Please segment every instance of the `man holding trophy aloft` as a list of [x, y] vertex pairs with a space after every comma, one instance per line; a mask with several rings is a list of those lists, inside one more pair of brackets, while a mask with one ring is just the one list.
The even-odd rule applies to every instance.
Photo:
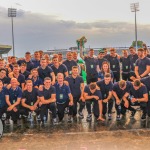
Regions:
[[83, 35], [83, 37], [77, 40], [77, 44], [79, 49], [80, 49], [80, 56], [85, 62], [86, 67], [87, 79], [87, 84], [90, 84], [92, 82], [97, 82], [98, 78], [98, 73], [100, 70], [98, 60], [97, 58], [94, 58], [94, 50], [92, 49], [90, 49], [87, 56], [84, 56], [83, 53], [84, 45], [87, 41], [87, 40]]

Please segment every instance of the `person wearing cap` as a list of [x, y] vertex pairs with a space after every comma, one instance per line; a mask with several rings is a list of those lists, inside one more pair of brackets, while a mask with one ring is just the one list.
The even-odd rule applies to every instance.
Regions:
[[85, 62], [86, 67], [87, 79], [87, 84], [90, 84], [92, 82], [97, 82], [98, 78], [98, 73], [100, 70], [99, 66], [98, 59], [94, 57], [94, 50], [92, 49], [89, 50], [88, 55], [89, 56], [84, 56], [83, 53], [83, 48], [84, 47], [80, 46], [80, 56]]
[[31, 60], [31, 53], [30, 52], [26, 52], [25, 55], [25, 59], [18, 60], [17, 62], [20, 67], [22, 63], [25, 63], [27, 67], [27, 71], [31, 72], [30, 71], [34, 68], [34, 65], [32, 61]]
[[124, 50], [122, 51], [123, 55], [120, 59], [120, 61], [122, 65], [122, 74], [121, 72], [122, 76], [122, 79], [127, 81], [128, 80], [129, 82], [130, 78], [130, 72], [131, 64], [130, 66], [131, 62], [130, 64], [130, 58], [128, 54], [128, 51], [126, 50]]
[[104, 57], [104, 51], [105, 50], [101, 49], [99, 51], [98, 57], [98, 61], [100, 70], [101, 70], [103, 62], [108, 60], [105, 58]]
[[138, 57], [140, 57], [136, 60], [135, 65], [135, 74], [137, 79], [138, 79], [148, 76], [148, 75], [150, 72], [150, 59], [146, 57], [144, 53], [144, 49], [143, 48], [139, 48], [138, 51]]

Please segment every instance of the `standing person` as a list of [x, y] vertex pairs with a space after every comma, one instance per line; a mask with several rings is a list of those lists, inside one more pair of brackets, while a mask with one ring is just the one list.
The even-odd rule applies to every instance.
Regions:
[[120, 59], [120, 61], [122, 64], [122, 79], [127, 81], [128, 80], [129, 82], [130, 78], [130, 67], [131, 69], [130, 63], [131, 65], [130, 61], [130, 57], [128, 55], [128, 51], [126, 50], [124, 50], [122, 51], [123, 55]]
[[63, 63], [63, 54], [62, 53], [58, 53], [58, 61], [61, 63]]
[[103, 78], [102, 80], [97, 82], [97, 85], [100, 89], [102, 94], [103, 108], [103, 115], [105, 116], [107, 112], [107, 103], [108, 105], [108, 119], [111, 120], [112, 116], [111, 118], [113, 103], [112, 94], [113, 84], [111, 80], [111, 75], [110, 73], [106, 73], [104, 76], [104, 80]]
[[73, 60], [72, 53], [71, 52], [67, 52], [67, 58], [64, 62], [63, 60], [63, 64], [67, 67], [69, 75], [73, 74], [72, 73], [71, 71], [73, 66], [78, 66], [76, 62]]
[[138, 56], [134, 47], [131, 46], [129, 49], [130, 53], [129, 57], [130, 59], [130, 64], [131, 68], [130, 73], [130, 78], [132, 81], [132, 77], [136, 77], [135, 73], [134, 69], [135, 71], [135, 63], [138, 58]]
[[79, 75], [79, 70], [77, 66], [73, 66], [72, 69], [72, 75], [69, 76], [64, 79], [69, 83], [69, 88], [70, 86], [71, 93], [73, 97], [73, 103], [74, 101], [73, 110], [73, 118], [76, 118], [77, 112], [77, 103], [81, 104], [80, 105], [79, 112], [78, 110], [79, 114], [79, 116], [82, 120], [83, 119], [83, 115], [82, 110], [84, 108], [85, 104], [85, 100], [83, 95], [84, 89], [84, 82], [82, 77], [80, 76]]
[[38, 73], [40, 78], [44, 81], [44, 80], [46, 77], [50, 77], [52, 82], [52, 85], [54, 85], [55, 81], [55, 75], [52, 69], [51, 70], [51, 66], [50, 68], [47, 63], [45, 58], [42, 58], [40, 61], [41, 66], [38, 68]]
[[110, 73], [111, 75], [111, 80], [113, 81], [114, 76], [112, 71], [110, 69], [110, 65], [108, 61], [104, 61], [106, 62], [103, 62], [101, 70], [98, 74], [98, 81], [102, 80], [103, 79], [104, 79], [105, 74]]
[[26, 52], [25, 55], [25, 59], [21, 60], [23, 59], [17, 61], [17, 62], [20, 67], [22, 63], [23, 65], [23, 63], [26, 64], [27, 69], [26, 70], [30, 72], [34, 67], [34, 65], [32, 61], [31, 60], [31, 53], [30, 52]]
[[138, 48], [138, 57], [140, 58], [137, 59], [135, 65], [136, 63], [135, 68], [135, 74], [137, 79], [138, 79], [148, 76], [148, 75], [150, 72], [150, 59], [145, 56], [144, 53], [144, 49], [140, 48], [139, 50]]
[[68, 76], [68, 72], [67, 67], [63, 64], [62, 64], [58, 61], [58, 57], [53, 57], [52, 59], [53, 65], [51, 67], [54, 72], [55, 76], [56, 77], [58, 73], [63, 73], [63, 74], [66, 78]]
[[5, 60], [4, 59], [0, 59], [0, 69], [5, 69], [6, 71], [6, 76], [8, 76], [9, 71], [10, 70], [12, 69], [8, 68], [10, 69], [8, 70], [7, 66], [9, 66], [5, 64]]
[[80, 56], [85, 62], [86, 67], [87, 79], [87, 84], [90, 84], [92, 82], [97, 82], [98, 78], [98, 72], [100, 71], [99, 67], [98, 60], [97, 58], [94, 58], [94, 50], [92, 49], [89, 50], [88, 55], [89, 56], [83, 56], [83, 49], [84, 48], [80, 47]]
[[147, 107], [147, 113], [149, 118], [150, 116], [150, 76], [146, 76], [148, 77], [145, 77], [140, 80], [141, 82], [142, 83], [146, 86], [148, 94], [148, 98]]
[[20, 72], [19, 74], [20, 68], [18, 64], [15, 64], [13, 67], [13, 72], [9, 73], [9, 77], [12, 78], [16, 78], [18, 80], [19, 84], [19, 86], [20, 86], [23, 91], [25, 87], [25, 79], [24, 74], [23, 76]]
[[30, 74], [29, 70], [28, 72], [27, 69], [27, 65], [24, 63], [22, 63], [20, 67], [20, 72], [23, 76], [24, 74], [25, 80], [26, 80]]
[[38, 108], [39, 101], [38, 90], [37, 88], [33, 88], [33, 84], [31, 80], [27, 80], [26, 83], [26, 85], [27, 89], [23, 92], [21, 104], [22, 104], [22, 109], [20, 111], [22, 115], [28, 117], [29, 113], [32, 112], [36, 112], [38, 116], [39, 113]]
[[11, 81], [11, 88], [7, 91], [6, 98], [6, 102], [8, 106], [7, 111], [7, 116], [11, 116], [13, 122], [16, 126], [18, 119], [19, 121], [19, 117], [20, 113], [19, 112], [21, 99], [22, 97], [22, 91], [20, 87], [18, 86], [18, 82], [16, 78], [12, 78]]
[[105, 50], [101, 49], [100, 48], [98, 56], [98, 60], [100, 71], [102, 68], [103, 61], [104, 62], [108, 60], [105, 58], [104, 57], [104, 51]]
[[113, 95], [115, 99], [115, 103], [116, 103], [115, 105], [117, 112], [116, 120], [119, 121], [121, 119], [121, 115], [120, 117], [121, 113], [124, 117], [126, 112], [127, 109], [131, 111], [132, 112], [130, 117], [134, 117], [134, 116], [136, 112], [136, 110], [135, 109], [131, 107], [131, 103], [127, 98], [129, 95], [132, 85], [132, 83], [128, 81], [122, 80], [120, 81], [115, 83], [113, 87]]
[[142, 110], [142, 114], [141, 119], [144, 120], [146, 119], [147, 110], [148, 94], [146, 86], [141, 83], [140, 80], [136, 79], [131, 87], [130, 94], [132, 98], [131, 97], [131, 101], [134, 107], [135, 106], [140, 106], [141, 110]]
[[3, 86], [6, 86], [10, 84], [10, 77], [9, 79], [6, 75], [7, 73], [5, 69], [3, 68], [1, 69], [0, 70], [0, 79], [3, 83]]
[[43, 50], [40, 50], [38, 51], [40, 55], [40, 60], [42, 58], [44, 54]]
[[11, 63], [9, 65], [10, 70], [11, 69], [12, 72], [13, 68], [13, 67], [16, 63], [17, 65], [17, 60], [15, 56], [11, 56]]
[[96, 83], [90, 83], [90, 85], [86, 85], [84, 91], [84, 96], [86, 104], [86, 106], [88, 113], [86, 120], [89, 122], [92, 120], [91, 108], [92, 102], [93, 104], [93, 112], [96, 119], [99, 120], [104, 121], [104, 118], [102, 116], [103, 109], [102, 102], [102, 98], [101, 91], [99, 90], [97, 90]]
[[0, 119], [2, 119], [2, 115], [5, 113], [6, 113], [7, 108], [6, 101], [7, 90], [4, 86], [2, 81], [0, 79]]
[[54, 86], [52, 86], [51, 81], [52, 80], [48, 77], [47, 76], [44, 80], [44, 85], [43, 89], [39, 91], [39, 96], [41, 108], [40, 112], [41, 122], [43, 126], [44, 122], [44, 117], [46, 117], [47, 119], [48, 115], [48, 110], [49, 108], [52, 113], [52, 117], [54, 126], [56, 123], [57, 125], [56, 112], [56, 103], [55, 105], [56, 99], [56, 91]]
[[58, 116], [60, 123], [64, 117], [64, 114], [65, 108], [69, 107], [68, 120], [69, 124], [70, 123], [72, 122], [73, 110], [73, 99], [69, 86], [65, 85], [64, 82], [64, 77], [62, 73], [58, 73], [57, 76], [57, 82], [55, 83], [56, 93], [56, 101], [58, 112]]
[[77, 52], [73, 52], [73, 57], [74, 61], [76, 61], [78, 65], [79, 71], [80, 76], [82, 76], [84, 81], [86, 82], [86, 75], [84, 61], [80, 58], [79, 60], [78, 57], [78, 53]]
[[120, 57], [118, 54], [117, 54], [115, 49], [113, 48], [110, 49], [110, 54], [107, 54], [106, 60], [107, 59], [109, 61], [110, 65], [110, 69], [112, 70], [114, 77], [114, 81], [118, 82], [120, 79], [120, 59], [119, 61]]
[[28, 79], [31, 79], [33, 83], [33, 87], [35, 88], [39, 88], [40, 85], [43, 85], [43, 82], [41, 78], [39, 77], [37, 68], [35, 68], [31, 70], [31, 74]]
[[40, 53], [37, 51], [35, 51], [34, 54], [34, 59], [33, 57], [32, 61], [34, 65], [34, 68], [36, 68], [40, 66]]

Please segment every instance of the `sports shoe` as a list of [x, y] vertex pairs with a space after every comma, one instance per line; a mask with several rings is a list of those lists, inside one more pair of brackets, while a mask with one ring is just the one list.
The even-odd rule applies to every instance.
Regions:
[[41, 121], [41, 118], [39, 114], [37, 117], [37, 121]]
[[68, 116], [68, 123], [72, 123], [72, 117], [70, 116]]
[[134, 118], [136, 111], [137, 110], [133, 111], [132, 110], [130, 117], [130, 118]]
[[146, 120], [146, 114], [143, 114], [141, 118], [141, 120]]
[[117, 115], [116, 120], [119, 121], [121, 120], [120, 115]]
[[90, 122], [92, 119], [92, 115], [90, 114], [89, 113], [86, 119], [87, 122]]
[[112, 118], [111, 114], [108, 114], [108, 120], [111, 120]]
[[79, 118], [81, 119], [85, 118], [84, 117], [83, 113], [79, 111], [78, 114], [79, 114]]
[[57, 125], [58, 123], [56, 118], [54, 118], [53, 121], [53, 125]]
[[6, 125], [10, 125], [10, 120], [9, 119], [5, 119], [7, 120], [5, 121]]
[[67, 114], [69, 113], [69, 109], [70, 108], [66, 107], [64, 113]]

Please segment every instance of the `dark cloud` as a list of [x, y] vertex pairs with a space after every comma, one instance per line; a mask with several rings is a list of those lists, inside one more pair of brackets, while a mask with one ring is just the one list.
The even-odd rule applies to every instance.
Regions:
[[[134, 25], [126, 22], [112, 22], [105, 20], [100, 20], [95, 22], [87, 23], [78, 23], [74, 21], [70, 21], [58, 20], [58, 16], [54, 16], [38, 14], [21, 10], [17, 10], [17, 16], [14, 20], [15, 47], [16, 52], [17, 56], [21, 56], [25, 51], [29, 51], [33, 52], [35, 50], [42, 49], [44, 50], [56, 48], [68, 48], [76, 45], [76, 40], [83, 35], [87, 36], [88, 42], [86, 45], [88, 47], [93, 47], [116, 46], [130, 46], [130, 45], [134, 39]], [[7, 9], [0, 7], [0, 36], [1, 34], [0, 43], [3, 44], [11, 44], [11, 19], [7, 17]], [[138, 25], [138, 39], [144, 41], [148, 44], [150, 37], [150, 25]]]

